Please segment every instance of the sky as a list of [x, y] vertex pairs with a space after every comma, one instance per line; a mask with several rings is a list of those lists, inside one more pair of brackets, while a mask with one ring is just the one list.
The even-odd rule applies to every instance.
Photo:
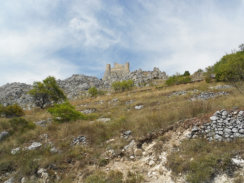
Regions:
[[156, 67], [170, 75], [188, 70], [192, 73], [200, 68], [203, 69], [217, 62], [224, 55], [238, 48], [240, 44], [244, 42], [244, 0], [118, 0], [1, 0], [0, 13], [0, 85], [12, 82], [22, 82], [29, 83], [42, 80], [48, 76], [54, 76], [60, 80], [69, 77], [73, 74], [84, 74], [102, 78], [106, 64], [130, 62], [131, 70], [141, 69], [146, 70], [151, 70]]

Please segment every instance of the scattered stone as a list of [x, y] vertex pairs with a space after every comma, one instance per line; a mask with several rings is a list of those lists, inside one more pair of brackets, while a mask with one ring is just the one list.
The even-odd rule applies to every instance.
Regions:
[[236, 111], [228, 113], [225, 109], [220, 111], [216, 111], [214, 115], [210, 117], [210, 122], [202, 125], [201, 127], [197, 129], [194, 127], [191, 132], [191, 138], [193, 138], [199, 136], [203, 136], [209, 140], [209, 141], [213, 140], [220, 141], [229, 141], [235, 138], [237, 138], [244, 137], [244, 112], [241, 111], [239, 112]]
[[34, 142], [28, 147], [26, 148], [29, 150], [34, 150], [41, 147], [42, 145], [42, 144], [38, 142]]
[[126, 130], [128, 131], [123, 132], [121, 136], [122, 138], [127, 139], [131, 136], [132, 132], [130, 130]]
[[223, 89], [227, 89], [234, 88], [230, 85], [216, 85], [218, 86], [208, 87], [211, 89], [219, 90]]
[[59, 151], [55, 148], [57, 147], [52, 147], [50, 150], [51, 153], [57, 153]]
[[78, 137], [73, 139], [72, 144], [72, 145], [76, 145], [83, 144], [83, 145], [87, 144], [87, 138], [84, 136], [78, 136]]
[[9, 135], [10, 134], [6, 131], [4, 131], [0, 133], [0, 141], [1, 141]]
[[144, 108], [144, 105], [139, 105], [135, 106], [135, 108], [136, 110], [140, 110]]
[[112, 120], [109, 118], [100, 118], [95, 121], [102, 122], [106, 123]]
[[201, 100], [206, 100], [214, 98], [221, 96], [224, 96], [229, 95], [227, 92], [223, 91], [221, 92], [215, 92], [217, 93], [213, 92], [203, 92], [198, 95], [195, 96], [191, 98], [192, 101]]
[[49, 182], [48, 177], [49, 176], [46, 169], [40, 168], [37, 172], [38, 175], [42, 178], [42, 182], [45, 183]]
[[170, 94], [170, 96], [177, 96], [186, 95], [187, 93], [187, 91], [183, 91], [185, 90], [181, 91], [176, 91]]
[[50, 118], [46, 120], [43, 120], [35, 122], [36, 125], [38, 126], [45, 127], [49, 124], [51, 123], [52, 119]]
[[244, 159], [243, 159], [240, 157], [234, 157], [236, 158], [232, 158], [232, 162], [238, 166], [243, 167], [244, 167]]
[[17, 154], [20, 150], [20, 147], [18, 147], [16, 148], [11, 150], [11, 154], [13, 155]]
[[90, 108], [92, 109], [88, 109], [81, 111], [81, 112], [85, 114], [90, 114], [96, 112], [96, 109], [94, 108]]

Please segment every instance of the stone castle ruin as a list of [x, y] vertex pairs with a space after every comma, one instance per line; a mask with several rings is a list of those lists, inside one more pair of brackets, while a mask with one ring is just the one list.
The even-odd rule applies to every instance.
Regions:
[[114, 67], [112, 69], [111, 66], [112, 65], [108, 64], [106, 65], [106, 69], [104, 75], [103, 80], [109, 80], [113, 78], [121, 78], [127, 74], [130, 73], [130, 69], [129, 66], [130, 66], [128, 62], [124, 63], [126, 64], [122, 64], [114, 63]]
[[126, 64], [122, 64], [114, 63], [114, 67], [112, 69], [110, 64], [107, 64], [103, 79], [104, 83], [104, 85], [109, 87], [113, 82], [118, 81], [129, 80], [133, 80], [136, 86], [142, 86], [149, 83], [150, 82], [155, 79], [167, 79], [167, 76], [165, 72], [161, 72], [159, 69], [159, 68], [154, 67], [153, 71], [142, 71], [141, 69], [131, 72], [130, 71], [130, 66], [129, 62], [124, 63]]

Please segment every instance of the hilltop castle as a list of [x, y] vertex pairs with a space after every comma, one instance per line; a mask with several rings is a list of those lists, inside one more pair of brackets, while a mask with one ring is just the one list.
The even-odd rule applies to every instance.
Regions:
[[106, 69], [104, 75], [103, 80], [110, 80], [112, 78], [117, 77], [115, 78], [120, 78], [124, 76], [129, 73], [130, 73], [130, 68], [129, 68], [130, 66], [128, 62], [124, 63], [126, 64], [122, 64], [114, 63], [114, 67], [112, 69], [111, 66], [112, 65], [108, 64], [106, 65]]

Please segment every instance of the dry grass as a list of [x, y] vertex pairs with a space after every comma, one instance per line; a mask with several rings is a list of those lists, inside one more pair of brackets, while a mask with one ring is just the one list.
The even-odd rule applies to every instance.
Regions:
[[[38, 163], [38, 167], [47, 167], [54, 163], [57, 167], [56, 168], [66, 172], [69, 165], [73, 165], [76, 161], [82, 162], [81, 167], [91, 164], [98, 164], [101, 159], [101, 154], [110, 146], [105, 142], [112, 138], [116, 138], [116, 148], [121, 149], [125, 142], [118, 140], [122, 131], [131, 129], [133, 137], [138, 138], [152, 131], [167, 127], [172, 124], [180, 120], [195, 117], [209, 116], [217, 110], [223, 109], [223, 108], [232, 110], [234, 106], [244, 110], [244, 96], [239, 93], [236, 89], [230, 89], [231, 95], [217, 98], [206, 101], [198, 101], [192, 102], [188, 100], [192, 94], [188, 94], [183, 96], [178, 96], [168, 97], [174, 91], [198, 89], [200, 91], [207, 91], [209, 86], [215, 85], [203, 82], [198, 83], [194, 83], [169, 87], [163, 87], [159, 89], [154, 86], [139, 88], [135, 88], [134, 90], [121, 93], [108, 93], [105, 95], [94, 98], [85, 97], [71, 102], [79, 111], [91, 108], [95, 108], [97, 118], [102, 117], [106, 117], [111, 118], [111, 121], [106, 123], [86, 120], [82, 120], [60, 124], [54, 123], [45, 128], [37, 127], [33, 130], [31, 130], [17, 136], [11, 136], [0, 144], [0, 155], [1, 157], [0, 166], [2, 161], [13, 162], [17, 158], [22, 158], [22, 153], [13, 157], [10, 153], [11, 149], [21, 146], [22, 147], [34, 141], [40, 141], [40, 134], [48, 134], [49, 140], [63, 153], [59, 154], [51, 154], [43, 147], [42, 152], [45, 154], [39, 155], [32, 154], [28, 160], [32, 162], [36, 155], [41, 157], [42, 161]], [[35, 122], [44, 119], [50, 118], [50, 114], [44, 110], [36, 109], [32, 111], [26, 111], [25, 119]], [[84, 147], [71, 147], [72, 139], [82, 134], [87, 137], [89, 145]], [[15, 169], [25, 169], [29, 170], [29, 163], [18, 163], [18, 160], [14, 165]], [[0, 130], [4, 130], [8, 125], [8, 119], [0, 119]], [[143, 109], [137, 111], [134, 107], [139, 104], [145, 105]], [[134, 102], [130, 104], [125, 104], [130, 100]], [[112, 100], [117, 98], [118, 101]]]

